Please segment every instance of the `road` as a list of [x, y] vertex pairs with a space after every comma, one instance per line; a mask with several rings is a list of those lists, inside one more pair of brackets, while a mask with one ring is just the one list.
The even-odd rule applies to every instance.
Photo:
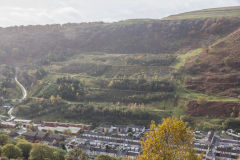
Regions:
[[[21, 99], [19, 99], [19, 102], [22, 102], [27, 96], [27, 92], [23, 85], [18, 81], [17, 77], [16, 75], [15, 80], [17, 85], [21, 88], [22, 94], [23, 95]], [[9, 119], [6, 121], [10, 121], [14, 119], [16, 118], [12, 115], [12, 112], [14, 108], [14, 106], [8, 111]]]

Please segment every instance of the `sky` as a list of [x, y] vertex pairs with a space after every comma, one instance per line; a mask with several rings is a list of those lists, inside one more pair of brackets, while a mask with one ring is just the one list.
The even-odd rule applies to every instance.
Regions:
[[128, 19], [147, 18], [160, 19], [160, 18], [179, 13], [196, 10], [209, 8], [213, 8], [229, 6], [235, 6], [240, 5], [240, 0], [0, 0], [0, 26], [2, 27], [20, 25], [52, 24], [76, 23], [97, 21], [112, 22]]

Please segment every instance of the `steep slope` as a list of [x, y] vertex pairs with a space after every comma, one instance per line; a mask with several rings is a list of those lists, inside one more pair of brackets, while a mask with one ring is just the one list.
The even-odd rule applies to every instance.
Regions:
[[230, 34], [226, 37], [220, 40], [208, 48], [202, 53], [187, 64], [186, 67], [187, 72], [196, 77], [193, 78], [189, 78], [186, 80], [187, 88], [192, 90], [204, 92], [208, 94], [219, 94], [229, 96], [237, 97], [240, 92], [240, 51], [239, 53], [240, 47], [240, 28], [234, 32]]
[[240, 18], [217, 18], [215, 19], [202, 19], [180, 20], [130, 20], [107, 24], [108, 23], [89, 23], [75, 24], [55, 25], [35, 26], [0, 28], [0, 60], [2, 63], [25, 62], [31, 62], [34, 60], [38, 60], [43, 57], [46, 57], [51, 60], [56, 61], [65, 59], [65, 58], [76, 54], [80, 52], [96, 52], [119, 53], [173, 53], [179, 50], [196, 48], [213, 43], [215, 41], [220, 37], [222, 37], [232, 32], [240, 26]]

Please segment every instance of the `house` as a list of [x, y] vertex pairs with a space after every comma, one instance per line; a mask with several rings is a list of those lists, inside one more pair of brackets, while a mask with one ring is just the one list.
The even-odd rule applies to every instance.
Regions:
[[145, 127], [143, 126], [132, 125], [128, 125], [126, 129], [127, 132], [131, 132], [134, 133], [138, 132], [142, 133], [145, 132]]
[[47, 138], [47, 133], [43, 132], [37, 132], [36, 137], [35, 135], [35, 140], [41, 141], [45, 140], [46, 136]]
[[32, 120], [27, 120], [19, 119], [15, 119], [13, 120], [15, 124], [18, 123], [22, 125], [24, 127], [28, 126], [27, 125], [32, 123]]
[[49, 130], [54, 132], [64, 134], [64, 133], [66, 130], [70, 130], [72, 135], [76, 135], [80, 134], [82, 129], [77, 127], [64, 127], [60, 126], [54, 127], [45, 126], [42, 126], [38, 127], [38, 130], [45, 132], [49, 131]]
[[113, 130], [113, 126], [109, 125], [104, 125], [100, 127], [101, 131], [104, 132], [112, 132]]
[[26, 140], [31, 141], [29, 142], [34, 142], [36, 138], [37, 132], [26, 132], [21, 135], [24, 136]]
[[123, 125], [117, 125], [116, 128], [117, 128], [117, 132], [120, 133], [127, 133], [127, 126]]
[[48, 134], [48, 135], [45, 140], [49, 142], [52, 142], [57, 141], [55, 142], [60, 142], [64, 140], [64, 137], [60, 135], [54, 134]]
[[9, 136], [13, 138], [15, 138], [19, 136], [19, 135], [16, 131], [12, 131], [8, 133], [8, 137]]
[[80, 124], [68, 123], [53, 122], [45, 122], [45, 121], [41, 123], [41, 126], [56, 127], [73, 127], [80, 128], [85, 130], [89, 130], [91, 127], [91, 125]]
[[16, 128], [16, 124], [11, 122], [6, 122], [2, 121], [1, 123], [1, 127], [6, 128]]

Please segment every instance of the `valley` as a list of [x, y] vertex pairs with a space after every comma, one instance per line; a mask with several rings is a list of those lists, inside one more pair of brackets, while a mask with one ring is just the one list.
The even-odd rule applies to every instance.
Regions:
[[[218, 130], [230, 128], [237, 129], [240, 123], [239, 114], [240, 109], [239, 84], [239, 42], [240, 12], [238, 8], [223, 8], [218, 10], [214, 9], [171, 16], [160, 20], [144, 19], [123, 21], [112, 23], [104, 23], [100, 22], [90, 23], [56, 25], [36, 26], [24, 26], [4, 28], [0, 28], [0, 36], [8, 41], [0, 41], [0, 51], [1, 70], [0, 74], [1, 88], [1, 104], [14, 104], [21, 95], [21, 89], [14, 84], [14, 67], [19, 67], [18, 78], [28, 92], [27, 98], [14, 108], [13, 115], [20, 118], [31, 119], [35, 121], [54, 121], [83, 123], [98, 126], [105, 124], [114, 125], [134, 124], [148, 126], [152, 120], [160, 123], [162, 118], [171, 117], [176, 117], [185, 121], [188, 127], [197, 130]], [[215, 13], [233, 9], [233, 14], [227, 14], [220, 17]], [[1, 115], [7, 115], [6, 110], [2, 108]]]

